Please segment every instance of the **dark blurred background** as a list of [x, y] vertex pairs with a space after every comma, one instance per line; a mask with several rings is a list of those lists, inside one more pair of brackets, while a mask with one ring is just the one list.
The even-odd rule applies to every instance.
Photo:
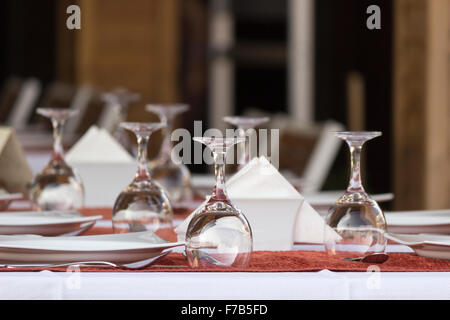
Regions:
[[[222, 115], [235, 114], [266, 114], [277, 119], [285, 126], [280, 143], [280, 167], [301, 175], [303, 164], [290, 155], [291, 148], [283, 148], [283, 140], [301, 146], [305, 129], [331, 120], [341, 124], [349, 130], [379, 130], [384, 135], [368, 143], [364, 156], [364, 183], [368, 191], [375, 193], [396, 192], [397, 208], [407, 208], [411, 202], [418, 207], [444, 206], [445, 199], [438, 204], [418, 193], [426, 187], [423, 177], [430, 166], [425, 158], [417, 167], [423, 180], [407, 180], [417, 172], [401, 173], [405, 180], [395, 182], [394, 168], [401, 160], [393, 154], [394, 144], [420, 124], [409, 124], [396, 141], [394, 136], [395, 98], [393, 92], [395, 79], [396, 43], [394, 26], [411, 24], [422, 33], [422, 38], [409, 45], [403, 28], [396, 30], [405, 45], [402, 52], [414, 54], [425, 61], [427, 50], [419, 48], [417, 44], [425, 46], [429, 35], [424, 33], [427, 15], [437, 8], [427, 8], [426, 1], [388, 0], [298, 0], [234, 0], [138, 0], [134, 1], [116, 0], [38, 0], [2, 0], [0, 4], [0, 81], [4, 89], [12, 78], [25, 79], [32, 77], [40, 81], [43, 89], [39, 99], [49, 99], [47, 88], [56, 82], [75, 87], [85, 84], [95, 87], [99, 92], [120, 86], [142, 93], [142, 100], [131, 108], [127, 118], [141, 121], [155, 119], [141, 107], [146, 103], [187, 102], [191, 107], [191, 111], [182, 117], [177, 125], [193, 130], [193, 120], [203, 120], [203, 128], [225, 126], [219, 122]], [[342, 143], [321, 189], [344, 189], [348, 183], [349, 156], [347, 147]], [[82, 14], [82, 30], [68, 30], [65, 25], [68, 15], [65, 11], [69, 4], [79, 4]], [[367, 7], [375, 4], [381, 8], [381, 30], [370, 30], [366, 27]], [[310, 90], [308, 99], [298, 98], [295, 79], [296, 75], [311, 82], [302, 87]], [[411, 150], [411, 142], [399, 147], [400, 153], [416, 154], [426, 146], [422, 140], [421, 149]], [[419, 182], [425, 184], [421, 190], [401, 187]], [[426, 119], [423, 103], [415, 119]], [[299, 48], [292, 45], [298, 32], [302, 34]], [[296, 18], [308, 20], [296, 31]], [[309, 110], [309, 119], [302, 118], [302, 111], [296, 115], [296, 110]], [[202, 172], [203, 166], [190, 166], [191, 171]], [[298, 70], [297, 58], [305, 69]], [[4, 95], [2, 109], [7, 109]], [[151, 154], [159, 152], [156, 146]], [[86, 118], [87, 123], [96, 121]]]

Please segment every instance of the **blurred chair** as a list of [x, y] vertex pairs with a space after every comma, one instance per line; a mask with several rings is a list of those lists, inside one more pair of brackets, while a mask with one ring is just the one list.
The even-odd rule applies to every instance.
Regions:
[[0, 123], [6, 123], [8, 117], [13, 109], [14, 104], [18, 97], [20, 92], [23, 81], [17, 77], [10, 77], [5, 81], [0, 94]]
[[[78, 109], [79, 114], [68, 121], [64, 128], [63, 143], [70, 146], [78, 137], [80, 133], [80, 127], [84, 127], [84, 124], [87, 120], [85, 116], [95, 93], [93, 88], [85, 85], [78, 87], [73, 85], [60, 82], [53, 82], [45, 88], [42, 98], [38, 104], [39, 107], [62, 108]], [[18, 132], [19, 141], [27, 148], [50, 148], [53, 142], [51, 122], [34, 113], [31, 115], [31, 124], [26, 127], [21, 127], [22, 130]]]
[[344, 126], [341, 124], [332, 120], [301, 127], [298, 123], [289, 116], [285, 114], [269, 114], [256, 109], [250, 109], [245, 112], [245, 115], [252, 116], [268, 116], [272, 119], [268, 125], [270, 129], [280, 129], [280, 136], [278, 148], [279, 152], [279, 169], [294, 185], [300, 189], [302, 193], [313, 193], [321, 190], [326, 180], [341, 146], [342, 140], [335, 137], [332, 132], [344, 130]]
[[[75, 95], [76, 90], [75, 86], [57, 81], [55, 81], [46, 86], [43, 92], [42, 97], [38, 103], [38, 107], [49, 108], [69, 108], [70, 105]], [[49, 120], [42, 117], [34, 112], [31, 118], [31, 126], [27, 129], [32, 129], [41, 130], [46, 129], [46, 131], [51, 131], [51, 124]]]
[[87, 85], [82, 85], [76, 89], [76, 91], [70, 104], [70, 108], [74, 110], [78, 110], [78, 115], [68, 120], [65, 130], [70, 134], [75, 134], [80, 130], [78, 130], [82, 125], [84, 120], [86, 120], [84, 116], [86, 113], [94, 94], [94, 91], [92, 87]]
[[6, 121], [7, 125], [11, 126], [16, 129], [22, 129], [27, 126], [28, 122], [32, 115], [37, 102], [41, 92], [41, 84], [39, 80], [35, 78], [30, 78], [25, 80], [21, 86], [19, 92]]
[[302, 177], [304, 180], [304, 184], [301, 190], [305, 193], [311, 193], [319, 191], [324, 184], [342, 143], [342, 140], [335, 137], [333, 132], [344, 130], [344, 126], [337, 122], [329, 120], [322, 124], [320, 132], [315, 146], [304, 170]]

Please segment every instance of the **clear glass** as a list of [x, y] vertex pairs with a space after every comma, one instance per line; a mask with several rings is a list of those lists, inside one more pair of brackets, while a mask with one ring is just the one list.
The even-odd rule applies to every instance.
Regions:
[[210, 197], [207, 202], [192, 218], [189, 224], [186, 235], [186, 255], [190, 266], [194, 268], [199, 267], [228, 267], [243, 268], [247, 267], [251, 257], [253, 245], [252, 232], [249, 224], [243, 213], [233, 206], [227, 195], [225, 187], [225, 161], [227, 150], [235, 144], [246, 140], [242, 138], [231, 138], [195, 137], [194, 141], [201, 142], [207, 146], [212, 150], [214, 158], [216, 183], [213, 193]]
[[37, 113], [50, 119], [52, 123], [54, 140], [52, 157], [47, 165], [34, 177], [29, 190], [29, 196], [36, 210], [70, 210], [84, 206], [84, 190], [82, 181], [76, 172], [65, 162], [62, 141], [62, 134], [64, 125], [67, 119], [77, 114], [78, 110], [45, 108], [38, 108]]
[[249, 129], [253, 129], [258, 126], [271, 120], [269, 117], [254, 117], [232, 116], [227, 116], [223, 118], [224, 121], [237, 127], [239, 137], [246, 139], [245, 143], [238, 145], [238, 153], [239, 157], [237, 161], [238, 163], [238, 170], [245, 166], [251, 159], [250, 148], [249, 142], [247, 138]]
[[172, 227], [172, 223], [173, 213], [171, 204], [165, 190], [152, 179], [148, 169], [147, 149], [148, 143], [151, 133], [164, 127], [165, 123], [146, 123], [126, 122], [121, 124], [122, 127], [133, 132], [137, 136], [138, 150], [138, 169], [134, 179], [120, 194], [116, 200], [113, 209], [113, 229], [114, 233], [119, 233], [136, 232], [149, 230], [154, 232], [164, 239]]
[[346, 141], [350, 149], [351, 157], [351, 173], [349, 186], [344, 194], [329, 211], [326, 221], [329, 228], [325, 228], [325, 241], [326, 250], [329, 255], [341, 255], [347, 257], [362, 257], [368, 254], [385, 252], [387, 240], [384, 236], [386, 229], [385, 217], [377, 202], [371, 199], [362, 186], [360, 170], [360, 157], [363, 144], [367, 141], [381, 135], [381, 132], [337, 132], [336, 136]]
[[150, 164], [150, 170], [152, 177], [166, 189], [172, 202], [188, 201], [193, 199], [193, 190], [191, 184], [191, 177], [190, 172], [186, 166], [178, 158], [178, 161], [174, 162], [171, 155], [172, 146], [171, 135], [173, 128], [173, 124], [176, 116], [190, 109], [186, 104], [176, 104], [162, 105], [150, 104], [146, 106], [146, 110], [157, 114], [160, 118], [162, 122], [166, 123], [166, 128], [164, 128], [164, 137], [159, 155], [156, 160], [152, 161]]
[[111, 91], [102, 94], [102, 99], [108, 104], [117, 108], [118, 108], [118, 112], [114, 126], [113, 131], [113, 135], [118, 142], [127, 150], [132, 153], [133, 151], [133, 145], [128, 135], [124, 129], [119, 125], [126, 120], [130, 104], [136, 102], [140, 100], [140, 94], [128, 91], [127, 89], [119, 87]]

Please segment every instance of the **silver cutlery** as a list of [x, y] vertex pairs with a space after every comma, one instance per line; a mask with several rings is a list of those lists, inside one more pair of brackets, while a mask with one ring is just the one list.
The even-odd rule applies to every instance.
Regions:
[[[0, 267], [4, 267], [12, 269], [17, 268], [44, 268], [67, 267], [71, 266], [86, 267], [108, 267], [117, 268], [134, 269], [138, 269], [146, 267], [150, 265], [157, 260], [167, 255], [171, 251], [166, 251], [156, 256], [140, 261], [124, 264], [118, 264], [110, 262], [104, 261], [94, 261], [74, 262], [58, 264], [0, 264]], [[173, 267], [171, 266], [155, 265], [154, 267]], [[184, 267], [182, 266], [175, 266], [178, 267]]]
[[345, 261], [358, 261], [368, 263], [374, 263], [379, 264], [383, 263], [388, 260], [389, 256], [387, 254], [383, 253], [374, 253], [361, 257], [356, 258], [346, 257], [342, 259]]

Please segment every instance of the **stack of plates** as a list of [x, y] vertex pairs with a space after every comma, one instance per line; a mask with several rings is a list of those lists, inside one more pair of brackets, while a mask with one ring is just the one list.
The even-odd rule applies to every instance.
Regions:
[[425, 211], [409, 211], [385, 212], [386, 222], [388, 227], [388, 231], [391, 233], [417, 234], [422, 233], [445, 234], [450, 234], [450, 210], [429, 210]]
[[450, 260], [450, 235], [422, 234], [389, 234], [389, 233], [385, 235], [389, 239], [393, 241], [407, 246], [411, 248], [415, 251], [417, 255], [426, 257], [442, 259]]
[[46, 211], [38, 212], [29, 211], [27, 212], [6, 212], [0, 213], [0, 235], [32, 234], [46, 236], [75, 235], [80, 234], [93, 226], [97, 220], [102, 219], [102, 216], [85, 217], [74, 211]]
[[185, 244], [182, 242], [168, 242], [160, 238], [150, 231], [130, 233], [72, 237], [45, 237], [25, 235], [19, 236], [0, 236], [0, 263], [7, 264], [50, 264], [65, 263], [85, 261], [105, 261], [118, 264], [130, 263], [144, 260], [161, 255], [162, 251]]
[[409, 211], [385, 212], [387, 227], [389, 233], [385, 236], [390, 240], [410, 247], [420, 256], [444, 259], [450, 259], [450, 210], [430, 210], [426, 211]]
[[166, 254], [170, 249], [185, 244], [181, 242], [167, 242], [150, 231], [122, 234], [111, 234], [91, 236], [77, 236], [92, 227], [102, 216], [85, 217], [75, 211], [52, 211], [30, 212], [6, 212], [0, 213], [0, 263], [9, 265], [13, 264], [18, 265], [30, 264], [35, 265], [44, 265], [76, 262], [105, 261], [109, 263], [126, 264], [147, 260], [151, 258], [155, 261]]

